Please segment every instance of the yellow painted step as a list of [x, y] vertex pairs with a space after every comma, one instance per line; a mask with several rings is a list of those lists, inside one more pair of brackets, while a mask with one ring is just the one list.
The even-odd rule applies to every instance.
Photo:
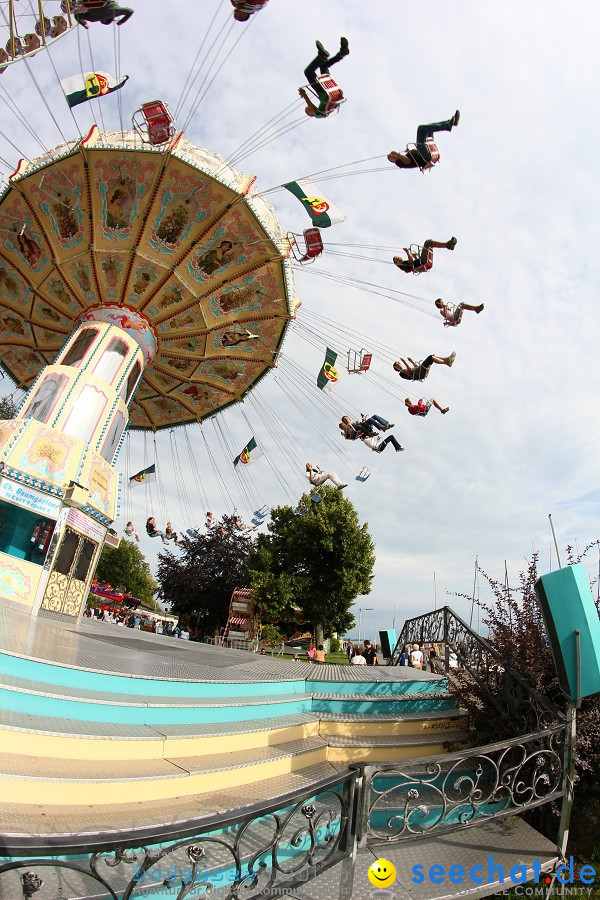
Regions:
[[357, 737], [362, 735], [374, 737], [379, 736], [410, 735], [423, 734], [442, 735], [447, 732], [466, 731], [468, 727], [468, 716], [459, 716], [451, 718], [385, 721], [370, 720], [362, 721], [342, 721], [320, 720], [319, 735], [339, 735]]
[[202, 737], [164, 737], [157, 732], [155, 737], [150, 739], [110, 738], [95, 738], [46, 734], [0, 728], [0, 753], [4, 753], [53, 759], [92, 760], [154, 760], [184, 756], [186, 757], [211, 755], [266, 747], [318, 736], [319, 721], [315, 721], [268, 730], [240, 732]]
[[392, 762], [419, 758], [432, 755], [445, 754], [447, 750], [442, 743], [433, 742], [416, 745], [358, 747], [328, 747], [327, 760], [332, 763], [347, 764], [360, 762], [367, 763]]
[[[38, 759], [25, 767], [26, 757], [0, 756], [0, 796], [3, 803], [83, 806], [132, 803], [177, 798], [214, 791], [216, 785], [221, 789], [245, 786], [250, 781], [260, 781], [299, 771], [327, 761], [327, 746], [316, 739], [308, 739], [304, 748], [295, 743], [269, 748], [223, 754], [197, 759], [180, 758], [175, 762], [162, 760], [113, 763], [109, 765], [79, 761], [63, 765], [58, 761]], [[110, 768], [115, 770], [111, 778]]]

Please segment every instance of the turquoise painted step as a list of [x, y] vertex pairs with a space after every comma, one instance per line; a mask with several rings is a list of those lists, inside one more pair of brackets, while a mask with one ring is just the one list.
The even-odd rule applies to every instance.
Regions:
[[163, 705], [150, 705], [142, 698], [133, 698], [129, 701], [117, 701], [108, 702], [100, 697], [96, 702], [91, 698], [57, 697], [48, 694], [25, 692], [4, 687], [0, 689], [0, 710], [4, 709], [56, 718], [66, 718], [87, 721], [149, 725], [213, 723], [252, 720], [310, 712], [312, 700], [308, 695], [283, 695], [265, 702], [258, 698], [254, 703], [250, 697], [237, 704], [225, 702], [221, 707], [214, 698], [211, 705], [178, 706], [167, 703]]
[[305, 679], [238, 682], [216, 681], [182, 681], [107, 674], [78, 668], [71, 668], [23, 658], [2, 652], [0, 656], [0, 674], [36, 681], [48, 685], [72, 687], [99, 692], [170, 697], [251, 697], [293, 693], [305, 693]]
[[434, 680], [396, 681], [376, 681], [368, 682], [346, 681], [342, 682], [307, 680], [305, 690], [310, 693], [345, 694], [371, 694], [376, 695], [395, 694], [393, 695], [420, 693], [445, 693], [448, 689], [448, 681], [444, 678]]
[[346, 699], [339, 698], [323, 699], [314, 698], [312, 702], [312, 712], [343, 713], [358, 713], [367, 715], [380, 713], [401, 713], [406, 711], [427, 713], [436, 710], [457, 709], [457, 702], [449, 698], [423, 698], [411, 700], [397, 699], [370, 700]]

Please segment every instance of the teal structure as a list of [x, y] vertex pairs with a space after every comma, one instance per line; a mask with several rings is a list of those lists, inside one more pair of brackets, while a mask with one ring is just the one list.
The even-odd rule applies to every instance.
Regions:
[[[562, 690], [573, 701], [600, 692], [600, 621], [585, 569], [580, 563], [541, 576], [534, 587], [544, 618], [547, 632]], [[579, 642], [579, 655], [576, 649]]]

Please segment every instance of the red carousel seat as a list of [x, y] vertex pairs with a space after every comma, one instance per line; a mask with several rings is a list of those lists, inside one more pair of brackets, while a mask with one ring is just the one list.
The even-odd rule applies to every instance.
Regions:
[[323, 242], [321, 236], [320, 229], [316, 227], [304, 229], [303, 235], [306, 245], [306, 251], [302, 259], [313, 259], [319, 256], [323, 251]]
[[316, 77], [319, 83], [328, 96], [328, 101], [325, 109], [326, 115], [338, 108], [341, 103], [345, 100], [342, 89], [339, 86], [331, 76], [326, 74], [322, 74]]

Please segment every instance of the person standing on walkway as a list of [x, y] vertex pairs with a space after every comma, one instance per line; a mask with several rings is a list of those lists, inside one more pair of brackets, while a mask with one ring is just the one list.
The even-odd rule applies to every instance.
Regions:
[[365, 640], [364, 643], [363, 655], [365, 659], [368, 666], [373, 666], [378, 665], [377, 653], [375, 649], [371, 644], [370, 640]]

